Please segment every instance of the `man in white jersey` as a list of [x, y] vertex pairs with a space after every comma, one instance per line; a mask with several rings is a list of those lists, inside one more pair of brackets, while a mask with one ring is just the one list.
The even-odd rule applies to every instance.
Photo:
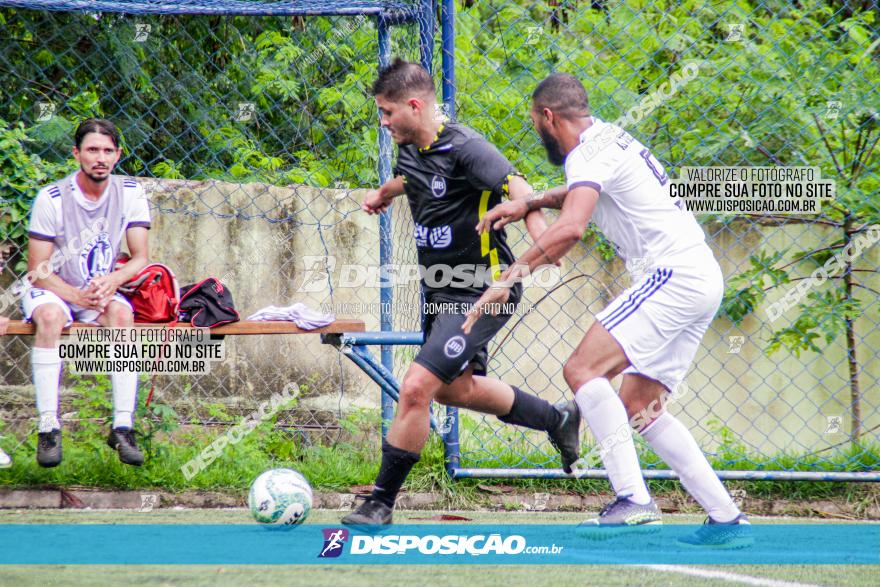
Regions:
[[[722, 273], [695, 218], [669, 198], [665, 170], [646, 147], [622, 129], [590, 116], [586, 89], [574, 76], [556, 73], [541, 82], [533, 94], [532, 120], [554, 165], [564, 165], [567, 185], [523, 201], [511, 201], [498, 205], [486, 215], [476, 229], [499, 228], [537, 208], [561, 208], [560, 216], [481, 299], [463, 327], [466, 331], [480, 318], [484, 305], [505, 301], [510, 285], [538, 266], [559, 261], [580, 239], [590, 219], [614, 245], [634, 276], [634, 283], [602, 311], [564, 367], [564, 377], [595, 438], [616, 497], [601, 513], [581, 526], [610, 527], [660, 525], [660, 512], [647, 490], [630, 431], [632, 425], [678, 475], [685, 488], [708, 512], [707, 525], [690, 540], [698, 544], [728, 544], [747, 540], [747, 519], [738, 509], [683, 423], [662, 408], [666, 398], [683, 380], [703, 336], [720, 304], [724, 289]], [[623, 379], [618, 397], [609, 380], [623, 372]]]
[[[118, 131], [111, 121], [88, 118], [76, 130], [73, 154], [81, 167], [77, 172], [43, 188], [35, 199], [30, 218], [28, 266], [30, 275], [36, 275], [22, 301], [24, 317], [36, 325], [32, 363], [39, 415], [37, 461], [43, 467], [55, 467], [61, 462], [61, 434], [58, 410], [61, 363], [58, 345], [63, 328], [76, 320], [108, 327], [127, 327], [133, 324], [132, 306], [117, 290], [148, 264], [148, 233], [150, 218], [148, 203], [142, 188], [134, 181], [110, 174], [121, 156]], [[114, 407], [114, 416], [108, 441], [123, 463], [138, 466], [143, 463], [143, 455], [136, 445], [133, 433], [133, 414], [136, 408], [137, 372], [111, 373]], [[124, 234], [132, 259], [117, 271], [113, 269]]]

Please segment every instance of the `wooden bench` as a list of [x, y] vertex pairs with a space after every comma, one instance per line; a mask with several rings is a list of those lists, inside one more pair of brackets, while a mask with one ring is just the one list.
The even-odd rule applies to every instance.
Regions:
[[[301, 329], [292, 322], [284, 321], [251, 321], [245, 320], [223, 325], [209, 330], [212, 335], [266, 335], [289, 334], [336, 334], [364, 332], [365, 326], [363, 321], [352, 319], [339, 319], [324, 327], [311, 330]], [[31, 336], [35, 334], [36, 329], [34, 324], [21, 320], [11, 320], [7, 317], [0, 316], [0, 336], [9, 335], [18, 335]], [[62, 334], [68, 334], [71, 328], [98, 328], [100, 325], [78, 322], [74, 322], [71, 326], [64, 329]], [[136, 323], [134, 327], [162, 327], [168, 325], [161, 323]], [[179, 329], [193, 329], [191, 323], [179, 322], [172, 328]], [[154, 386], [148, 394], [146, 405], [149, 405], [154, 393]]]
[[[224, 325], [210, 329], [211, 334], [224, 335], [259, 335], [282, 334], [338, 334], [350, 332], [365, 332], [364, 322], [360, 320], [343, 318], [339, 319], [324, 327], [311, 330], [301, 329], [292, 322], [282, 321], [249, 321], [245, 320]], [[6, 317], [0, 317], [0, 336], [7, 335], [35, 335], [35, 326], [31, 323], [20, 320], [11, 320]], [[80, 328], [99, 327], [98, 325], [78, 322], [74, 322], [70, 328]], [[163, 327], [167, 324], [155, 323], [148, 324], [136, 323], [134, 327]], [[193, 328], [190, 323], [179, 322], [174, 328], [186, 329]], [[70, 329], [66, 327], [62, 333], [67, 334]]]

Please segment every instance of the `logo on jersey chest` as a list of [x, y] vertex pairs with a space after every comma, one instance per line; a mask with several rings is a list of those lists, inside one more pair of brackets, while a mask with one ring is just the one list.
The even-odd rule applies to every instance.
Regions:
[[80, 251], [79, 258], [79, 263], [80, 275], [84, 282], [89, 282], [91, 278], [109, 274], [112, 269], [112, 265], [114, 261], [113, 249], [109, 236], [106, 232], [101, 232], [93, 237], [84, 244]]
[[447, 187], [446, 182], [444, 177], [436, 175], [433, 175], [431, 182], [431, 191], [435, 198], [441, 198], [446, 195]]
[[452, 242], [452, 233], [451, 226], [447, 225], [432, 228], [415, 223], [414, 238], [416, 242], [416, 246], [420, 248], [430, 247], [436, 249], [440, 249], [447, 248]]

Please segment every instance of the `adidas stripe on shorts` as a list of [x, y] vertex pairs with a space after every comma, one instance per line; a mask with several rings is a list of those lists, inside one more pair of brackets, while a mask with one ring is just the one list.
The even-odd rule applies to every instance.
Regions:
[[683, 381], [704, 335], [719, 308], [724, 290], [723, 274], [708, 245], [699, 245], [657, 264], [597, 315], [597, 319], [622, 347], [631, 364], [623, 373], [637, 373], [659, 381], [672, 391]]

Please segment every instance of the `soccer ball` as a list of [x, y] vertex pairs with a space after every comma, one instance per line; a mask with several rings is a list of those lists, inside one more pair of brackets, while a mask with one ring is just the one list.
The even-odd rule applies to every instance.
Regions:
[[289, 527], [301, 524], [307, 517], [311, 509], [313, 498], [312, 488], [304, 476], [295, 470], [289, 469], [272, 469], [261, 474], [251, 485], [248, 499], [250, 511], [257, 522], [274, 527]]

